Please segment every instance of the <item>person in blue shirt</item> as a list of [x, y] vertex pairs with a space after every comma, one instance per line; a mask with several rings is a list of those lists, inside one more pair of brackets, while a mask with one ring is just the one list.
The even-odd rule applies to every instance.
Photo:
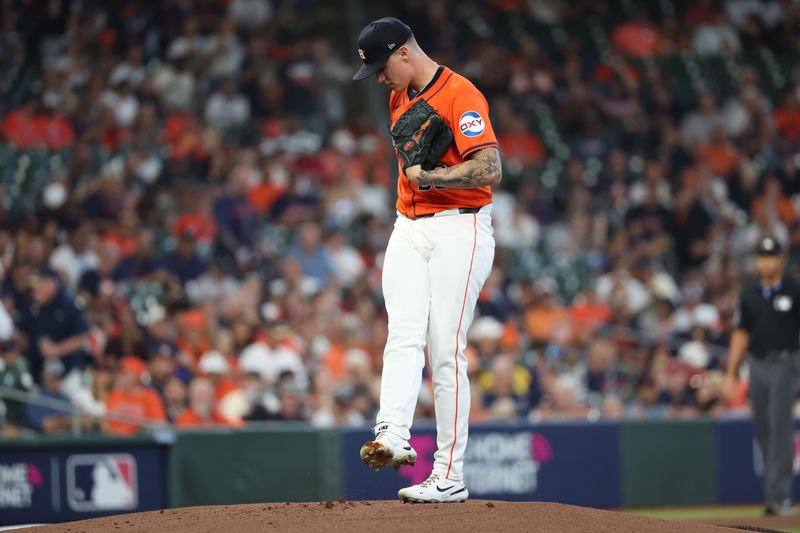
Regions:
[[60, 359], [49, 359], [44, 365], [40, 376], [41, 386], [36, 389], [36, 397], [63, 402], [65, 409], [58, 409], [52, 406], [47, 406], [36, 403], [28, 403], [26, 411], [27, 424], [30, 428], [47, 433], [59, 433], [68, 431], [71, 427], [72, 418], [69, 412], [70, 400], [60, 390], [61, 379], [64, 374], [65, 366]]
[[25, 353], [31, 365], [31, 373], [37, 381], [41, 376], [45, 361], [57, 359], [63, 363], [66, 372], [76, 369], [84, 369], [89, 357], [85, 349], [89, 327], [83, 309], [78, 306], [72, 296], [63, 287], [57, 274], [49, 269], [43, 268], [34, 272], [29, 279], [31, 294], [30, 303], [22, 309], [18, 321], [18, 327], [25, 335], [27, 342]]
[[177, 241], [175, 250], [164, 256], [161, 266], [167, 270], [170, 274], [178, 278], [183, 286], [192, 279], [200, 277], [207, 270], [207, 264], [198, 256], [195, 246], [196, 240], [193, 232], [184, 232], [179, 237]]
[[306, 222], [301, 225], [298, 231], [297, 243], [289, 252], [288, 256], [298, 262], [304, 275], [315, 279], [323, 286], [327, 284], [333, 273], [331, 258], [322, 243], [322, 238], [321, 230], [318, 224], [311, 222]]

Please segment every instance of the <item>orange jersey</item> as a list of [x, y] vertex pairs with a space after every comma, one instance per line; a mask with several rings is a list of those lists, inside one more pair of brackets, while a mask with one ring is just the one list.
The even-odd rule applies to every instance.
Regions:
[[[134, 391], [126, 392], [114, 389], [110, 392], [106, 400], [106, 412], [111, 415], [121, 415], [154, 422], [166, 421], [166, 413], [161, 399], [155, 391], [146, 387], [137, 387]], [[139, 431], [139, 427], [135, 424], [119, 421], [108, 421], [108, 427], [111, 432], [118, 435], [133, 435]]]
[[[453, 132], [454, 142], [437, 163], [448, 167], [464, 162], [477, 151], [498, 146], [489, 118], [488, 102], [470, 81], [446, 67], [440, 67], [433, 79], [421, 92], [410, 98], [407, 90], [399, 92], [393, 91], [390, 96], [390, 120], [392, 125], [412, 105], [421, 97], [433, 107]], [[466, 189], [450, 189], [425, 186], [421, 188], [409, 182], [403, 171], [402, 166], [398, 160], [399, 169], [397, 211], [409, 218], [432, 214], [447, 209], [463, 207], [476, 208], [492, 202], [492, 192], [489, 186]]]
[[191, 408], [187, 408], [175, 419], [175, 426], [179, 428], [193, 428], [215, 426], [237, 426], [215, 412], [209, 418], [203, 418], [193, 410]]

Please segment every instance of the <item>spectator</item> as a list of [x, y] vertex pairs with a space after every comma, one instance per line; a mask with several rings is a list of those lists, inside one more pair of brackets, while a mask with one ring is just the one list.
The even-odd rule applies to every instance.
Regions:
[[721, 127], [715, 127], [712, 131], [709, 143], [699, 144], [697, 148], [697, 155], [708, 167], [715, 175], [726, 179], [730, 177], [739, 164], [739, 153], [732, 144], [726, 139], [724, 131]]
[[210, 380], [202, 378], [194, 379], [189, 388], [189, 405], [175, 420], [176, 427], [184, 429], [191, 428], [214, 426], [227, 426], [231, 425], [229, 420], [220, 416], [214, 407], [215, 403], [214, 394], [214, 386]]
[[487, 392], [484, 396], [484, 403], [492, 419], [511, 419], [526, 415], [527, 410], [526, 400], [530, 378], [525, 369], [516, 365], [514, 359], [507, 355], [500, 355], [492, 360], [491, 372], [482, 377], [481, 381]]
[[174, 423], [181, 414], [186, 408], [188, 396], [185, 383], [178, 377], [174, 375], [168, 378], [163, 390], [163, 399], [167, 417], [170, 422]]
[[19, 327], [26, 337], [27, 343], [26, 354], [31, 364], [31, 371], [34, 376], [41, 375], [46, 360], [60, 360], [63, 364], [66, 372], [82, 370], [86, 364], [88, 355], [85, 350], [88, 330], [88, 326], [83, 310], [77, 306], [71, 295], [64, 289], [58, 275], [48, 268], [42, 268], [30, 275], [29, 282], [31, 288], [32, 300], [26, 308], [20, 310]]
[[113, 387], [106, 400], [105, 406], [108, 419], [103, 423], [102, 428], [105, 433], [122, 436], [134, 435], [149, 425], [155, 425], [166, 421], [165, 409], [161, 399], [155, 391], [141, 383], [141, 378], [146, 371], [146, 367], [142, 360], [135, 356], [126, 356], [119, 360], [118, 368]]
[[250, 106], [248, 100], [240, 93], [236, 91], [235, 81], [228, 79], [222, 82], [219, 89], [208, 99], [205, 110], [205, 119], [211, 125], [221, 130], [231, 127], [242, 126], [250, 117]]
[[120, 80], [112, 90], [106, 92], [102, 95], [100, 103], [105, 106], [113, 112], [117, 125], [123, 128], [128, 128], [133, 125], [139, 110], [139, 102], [137, 97], [132, 91], [129, 81], [125, 80]]
[[[15, 340], [10, 339], [0, 341], [0, 385], [22, 392], [30, 392], [33, 387], [33, 379], [28, 369], [27, 361], [21, 354]], [[4, 415], [1, 434], [10, 437], [18, 434], [26, 424], [26, 406], [23, 402], [12, 399], [5, 399], [1, 401]]]
[[794, 205], [788, 197], [783, 193], [780, 181], [773, 177], [769, 177], [766, 181], [763, 194], [755, 199], [752, 205], [752, 214], [753, 218], [758, 218], [761, 213], [776, 215], [784, 225], [790, 226], [797, 219], [797, 214]]
[[[36, 388], [33, 401], [27, 404], [26, 417], [26, 422], [29, 427], [42, 432], [55, 434], [68, 432], [72, 428], [71, 403], [69, 398], [60, 391], [61, 380], [65, 372], [65, 367], [60, 359], [50, 359], [43, 365], [40, 377], [40, 386]], [[42, 404], [36, 401], [42, 399]]]
[[232, 171], [226, 186], [226, 192], [213, 203], [213, 214], [218, 231], [215, 249], [215, 254], [238, 259], [237, 253], [254, 240], [255, 236], [254, 230], [255, 222], [254, 216], [248, 200], [248, 193], [253, 175], [251, 166], [244, 164], [235, 167]]
[[325, 251], [330, 260], [331, 270], [342, 287], [351, 287], [359, 277], [363, 275], [365, 268], [364, 261], [355, 248], [349, 245], [341, 232], [333, 230], [327, 238], [325, 244]]
[[91, 423], [93, 428], [101, 425], [106, 413], [106, 403], [112, 388], [114, 379], [114, 375], [111, 368], [107, 365], [102, 365], [90, 367], [89, 380], [90, 382], [89, 387], [80, 389], [73, 398], [75, 404]]
[[200, 258], [196, 251], [196, 240], [193, 233], [187, 231], [180, 235], [178, 239], [174, 250], [165, 256], [162, 262], [162, 267], [171, 275], [176, 277], [184, 286], [190, 281], [200, 277], [206, 271], [207, 267], [206, 263]]
[[700, 56], [733, 55], [740, 51], [741, 43], [738, 35], [728, 22], [723, 14], [719, 13], [711, 20], [698, 26], [694, 31], [692, 46], [695, 53]]
[[649, 56], [655, 53], [661, 37], [657, 27], [648, 21], [643, 10], [639, 10], [631, 20], [623, 22], [614, 28], [611, 37], [611, 42], [621, 51], [629, 55], [636, 57], [644, 57]]
[[96, 269], [99, 264], [99, 257], [91, 247], [93, 235], [88, 225], [83, 225], [70, 235], [69, 240], [56, 248], [50, 256], [48, 264], [52, 269], [60, 274], [66, 280], [65, 287], [74, 293], [83, 274]]
[[254, 29], [263, 26], [272, 16], [272, 5], [266, 0], [232, 0], [229, 5], [229, 14], [239, 25], [249, 29]]
[[611, 318], [611, 310], [607, 303], [599, 298], [596, 290], [589, 288], [582, 293], [576, 296], [570, 308], [570, 319], [572, 327], [572, 333], [576, 339], [587, 341], [592, 338], [601, 325], [609, 322]]
[[311, 222], [306, 222], [300, 226], [298, 230], [297, 243], [290, 251], [288, 255], [297, 261], [303, 273], [323, 285], [327, 284], [333, 272], [330, 256], [321, 241], [321, 230], [318, 224]]
[[9, 342], [11, 340], [14, 333], [14, 325], [13, 320], [2, 300], [0, 300], [0, 342], [5, 343]]
[[800, 97], [798, 94], [800, 90], [795, 86], [793, 91], [787, 91], [783, 97], [782, 104], [775, 112], [775, 120], [781, 135], [795, 147], [800, 143]]
[[308, 379], [307, 372], [299, 353], [292, 346], [288, 339], [289, 331], [287, 324], [278, 322], [272, 325], [268, 331], [268, 335], [250, 344], [241, 351], [240, 362], [241, 367], [257, 368], [268, 384], [272, 386], [277, 385], [280, 376], [286, 373], [292, 374], [295, 387], [305, 390], [308, 386]]
[[39, 136], [39, 132], [35, 122], [35, 115], [37, 104], [35, 98], [28, 98], [22, 105], [8, 113], [4, 118], [2, 122], [2, 135], [4, 140], [12, 143], [16, 146], [23, 149], [31, 148], [41, 144], [42, 140]]
[[[244, 394], [232, 379], [230, 365], [223, 354], [215, 350], [211, 350], [204, 353], [199, 360], [198, 367], [201, 373], [207, 377], [213, 389], [213, 408], [218, 418], [226, 420], [231, 424], [240, 424], [243, 417], [246, 413], [248, 408]], [[191, 408], [192, 391], [190, 386], [189, 397]]]
[[508, 131], [502, 134], [497, 138], [501, 149], [506, 160], [510, 165], [520, 167], [520, 170], [524, 171], [537, 164], [543, 161], [546, 156], [545, 149], [541, 142], [534, 134], [530, 132], [523, 115], [516, 115], [511, 121], [511, 126]]
[[717, 109], [713, 95], [708, 92], [701, 92], [698, 96], [698, 103], [697, 110], [689, 113], [685, 116], [681, 124], [681, 134], [685, 140], [694, 143], [703, 143], [709, 140], [714, 129], [724, 126], [723, 119]]
[[223, 18], [220, 22], [218, 31], [205, 40], [203, 54], [203, 60], [208, 62], [207, 71], [211, 79], [229, 78], [239, 71], [245, 54], [245, 50], [236, 32], [236, 20], [232, 18]]
[[152, 76], [152, 83], [166, 109], [172, 111], [178, 111], [190, 109], [194, 96], [196, 80], [188, 65], [188, 50], [184, 50], [184, 44], [174, 44], [170, 46], [171, 51], [166, 62], [157, 69]]
[[128, 84], [131, 88], [135, 89], [139, 87], [145, 79], [147, 74], [144, 62], [144, 53], [142, 47], [138, 45], [133, 45], [128, 48], [125, 60], [117, 64], [111, 72], [109, 79], [110, 86], [117, 86], [123, 82]]

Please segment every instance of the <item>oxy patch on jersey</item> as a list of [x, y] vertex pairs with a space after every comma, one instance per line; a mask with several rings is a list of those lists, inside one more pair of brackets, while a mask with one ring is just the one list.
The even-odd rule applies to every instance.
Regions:
[[470, 137], [474, 137], [483, 133], [485, 129], [485, 122], [482, 116], [478, 113], [474, 111], [467, 111], [462, 114], [459, 120], [459, 129], [461, 134]]

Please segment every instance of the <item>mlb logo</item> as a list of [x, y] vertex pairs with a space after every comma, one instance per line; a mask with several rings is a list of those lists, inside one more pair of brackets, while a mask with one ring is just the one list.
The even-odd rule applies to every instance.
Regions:
[[136, 508], [138, 504], [137, 467], [135, 458], [128, 454], [93, 454], [89, 455], [74, 455], [69, 457], [66, 464], [67, 498], [69, 507], [75, 511], [92, 511], [131, 510]]

